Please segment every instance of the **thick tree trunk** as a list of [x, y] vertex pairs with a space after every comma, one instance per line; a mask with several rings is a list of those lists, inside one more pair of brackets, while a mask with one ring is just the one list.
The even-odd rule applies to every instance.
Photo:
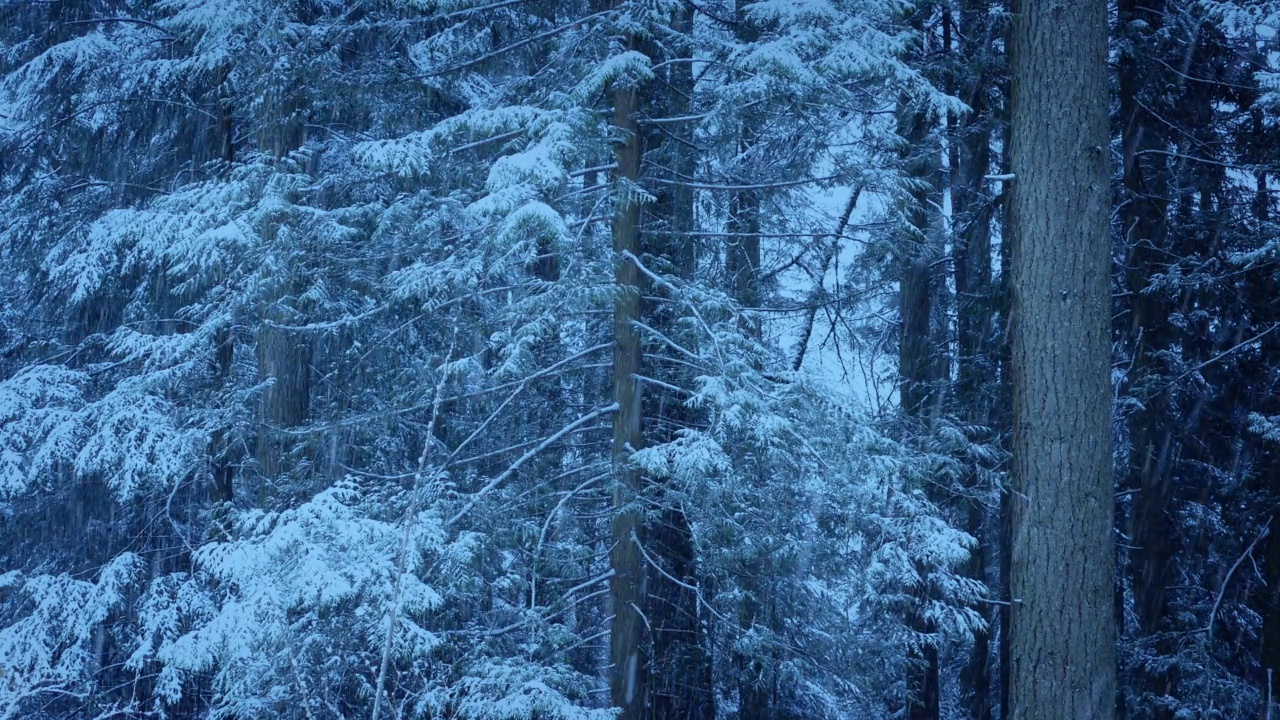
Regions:
[[1113, 586], [1113, 505], [1110, 367], [1110, 347], [1107, 8], [1105, 0], [1083, 0], [1069, 4], [1046, 0], [1023, 0], [1014, 15], [1011, 155], [1014, 240], [1012, 288], [1013, 454], [1012, 628], [1010, 715], [1014, 719], [1109, 720], [1115, 712]]
[[637, 326], [640, 310], [639, 272], [635, 262], [626, 255], [639, 255], [640, 200], [636, 191], [641, 157], [640, 135], [637, 122], [638, 90], [633, 87], [619, 87], [613, 92], [613, 124], [620, 136], [615, 151], [617, 166], [615, 177], [617, 203], [613, 224], [616, 293], [614, 320], [613, 399], [618, 406], [613, 423], [612, 455], [614, 468], [611, 566], [614, 574], [610, 581], [614, 618], [611, 628], [611, 696], [613, 706], [620, 709], [619, 720], [642, 720], [645, 716], [647, 662], [644, 654], [644, 618], [641, 610], [646, 594], [646, 570], [638, 543], [642, 520], [637, 498], [641, 483], [641, 472], [629, 462], [631, 453], [642, 448], [641, 420], [642, 406], [642, 386], [637, 378], [642, 350]]

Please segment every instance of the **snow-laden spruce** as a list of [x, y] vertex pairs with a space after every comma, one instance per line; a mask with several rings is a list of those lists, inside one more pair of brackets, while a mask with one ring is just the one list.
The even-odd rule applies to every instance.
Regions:
[[[858, 717], [893, 705], [907, 647], [967, 641], [983, 620], [972, 610], [984, 589], [959, 574], [975, 541], [949, 526], [921, 491], [943, 460], [888, 438], [872, 415], [852, 407], [838, 380], [796, 370], [789, 336], [812, 280], [844, 247], [810, 189], [898, 193], [890, 124], [876, 113], [904, 92], [942, 109], [957, 108], [896, 57], [908, 37], [893, 2], [757, 2], [748, 11], [761, 34], [746, 41], [707, 12], [680, 27], [685, 2], [626, 2], [608, 13], [587, 2], [342, 4], [166, 0], [58, 23], [27, 7], [5, 30], [0, 130], [4, 151], [0, 266], [18, 289], [0, 289], [22, 309], [0, 315], [0, 578], [0, 717], [441, 717], [492, 720], [607, 717], [614, 462], [609, 445], [616, 262], [635, 261], [657, 320], [642, 328], [648, 394], [669, 403], [647, 417], [653, 441], [628, 459], [645, 472], [648, 523], [677, 515], [688, 527], [693, 563], [650, 535], [639, 539], [651, 579], [691, 598], [707, 687], [728, 717], [755, 685], [777, 684], [776, 707], [820, 718]], [[690, 71], [686, 98], [643, 105], [646, 161], [628, 193], [644, 203], [640, 255], [615, 257], [610, 228], [617, 202], [609, 98], [618, 88], [659, 88], [679, 65]], [[729, 287], [724, 233], [743, 187], [761, 202], [761, 293], [749, 304]], [[921, 596], [939, 636], [919, 637], [903, 616]], [[677, 268], [667, 238], [680, 236], [693, 262]]]

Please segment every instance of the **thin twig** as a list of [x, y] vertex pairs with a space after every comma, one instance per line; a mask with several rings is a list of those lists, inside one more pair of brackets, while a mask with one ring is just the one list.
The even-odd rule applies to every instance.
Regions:
[[518, 471], [525, 463], [562, 438], [584, 425], [603, 415], [617, 411], [620, 407], [616, 402], [612, 404], [599, 408], [579, 418], [543, 441], [539, 445], [525, 453], [501, 474], [495, 478], [473, 495], [467, 504], [445, 523], [446, 528], [453, 526], [476, 506], [482, 498]]
[[1173, 382], [1177, 382], [1219, 360], [1241, 348], [1260, 339], [1274, 331], [1280, 328], [1280, 324], [1276, 324], [1270, 328], [1248, 339], [1243, 341], [1189, 370], [1176, 378]]
[[1271, 522], [1270, 517], [1259, 534], [1250, 544], [1229, 570], [1221, 586], [1211, 611], [1205, 631], [1208, 640], [1212, 640], [1212, 632], [1217, 613], [1224, 597], [1227, 587], [1234, 573], [1247, 557], [1251, 555], [1252, 551], [1261, 540], [1269, 534], [1269, 526]]

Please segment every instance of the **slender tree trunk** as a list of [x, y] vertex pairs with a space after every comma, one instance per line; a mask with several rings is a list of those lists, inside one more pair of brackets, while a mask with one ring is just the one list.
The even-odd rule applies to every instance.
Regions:
[[626, 255], [639, 256], [640, 201], [637, 190], [641, 157], [640, 131], [636, 119], [639, 91], [630, 85], [613, 90], [613, 126], [619, 134], [616, 147], [615, 191], [617, 200], [612, 230], [615, 256], [616, 300], [614, 318], [613, 399], [618, 406], [613, 423], [612, 456], [614, 474], [611, 566], [614, 574], [610, 581], [614, 617], [611, 628], [611, 696], [613, 706], [620, 709], [619, 720], [640, 720], [644, 719], [648, 668], [644, 650], [644, 618], [641, 610], [646, 594], [646, 570], [638, 543], [642, 520], [637, 498], [641, 488], [641, 473], [630, 461], [631, 453], [641, 448], [642, 385], [637, 379], [642, 351], [637, 324], [640, 312], [639, 272], [635, 262]]
[[[1172, 516], [1174, 435], [1167, 422], [1169, 385], [1155, 377], [1160, 371], [1155, 356], [1172, 340], [1167, 335], [1169, 309], [1159, 293], [1146, 292], [1152, 276], [1164, 272], [1168, 259], [1166, 156], [1159, 154], [1167, 145], [1160, 136], [1166, 125], [1143, 106], [1144, 79], [1148, 74], [1144, 52], [1164, 23], [1165, 0], [1120, 0], [1118, 7], [1118, 28], [1130, 50], [1119, 57], [1119, 114], [1122, 157], [1121, 231], [1125, 255], [1124, 278], [1128, 313], [1120, 313], [1117, 334], [1131, 358], [1125, 374], [1126, 391], [1139, 401], [1126, 419], [1129, 444], [1127, 468], [1119, 489], [1125, 491], [1128, 521], [1118, 527], [1126, 528], [1130, 541], [1116, 551], [1120, 572], [1129, 572], [1137, 624], [1133, 632], [1143, 639], [1158, 635], [1163, 624], [1168, 588], [1173, 582], [1175, 529]], [[1171, 674], [1158, 663], [1144, 663], [1135, 668], [1132, 681], [1140, 692], [1164, 694], [1170, 689]], [[1122, 635], [1124, 575], [1116, 590], [1117, 626]], [[1151, 708], [1157, 718], [1170, 718], [1173, 710], [1158, 706]], [[1175, 646], [1164, 643], [1154, 650], [1161, 654], [1177, 653]], [[1124, 692], [1117, 694], [1117, 711], [1123, 708]]]
[[[735, 192], [730, 199], [726, 267], [729, 278], [729, 288], [739, 303], [746, 307], [759, 307], [760, 231], [760, 199], [758, 191], [744, 190]], [[739, 149], [744, 152], [749, 144], [743, 143]], [[758, 334], [758, 329], [748, 329], [753, 334]], [[750, 131], [744, 129], [744, 134]]]
[[[1262, 546], [1263, 564], [1266, 580], [1261, 605], [1262, 622], [1261, 657], [1263, 680], [1260, 689], [1262, 704], [1259, 716], [1262, 720], [1280, 720], [1280, 707], [1277, 703], [1280, 690], [1280, 501], [1280, 449], [1267, 447], [1253, 459], [1254, 466], [1265, 469], [1261, 472], [1264, 497], [1268, 497], [1273, 508], [1270, 517], [1269, 533]], [[1255, 176], [1254, 218], [1260, 230], [1270, 222], [1269, 202], [1266, 171], [1260, 169]], [[1253, 118], [1258, 147], [1264, 147], [1263, 115], [1260, 109], [1254, 109]]]
[[1046, 0], [1023, 0], [1014, 15], [1011, 158], [1014, 175], [1011, 219], [1015, 230], [1012, 279], [1013, 483], [1014, 487], [1011, 586], [1013, 596], [1010, 710], [1015, 719], [1110, 720], [1115, 712], [1114, 618], [1112, 614], [1114, 561], [1110, 367], [1110, 347], [1107, 8], [1105, 0], [1083, 0], [1070, 4]]
[[[1280, 697], [1276, 697], [1280, 690], [1280, 509], [1271, 511], [1269, 533], [1262, 546], [1263, 568], [1266, 575], [1266, 581], [1261, 604], [1262, 623], [1261, 658], [1263, 681], [1260, 691], [1262, 706], [1259, 715], [1263, 720], [1275, 720], [1280, 717]], [[1280, 453], [1273, 449], [1262, 453], [1254, 460], [1257, 465], [1265, 468], [1263, 480], [1273, 503], [1280, 497]]]
[[[964, 0], [961, 6], [961, 52], [957, 62], [966, 62], [955, 89], [972, 110], [952, 131], [952, 215], [955, 228], [952, 251], [957, 323], [957, 376], [955, 400], [960, 418], [973, 425], [990, 427], [995, 423], [992, 380], [998, 361], [992, 322], [995, 310], [991, 250], [991, 225], [993, 204], [983, 184], [991, 163], [990, 141], [993, 128], [987, 99], [991, 50], [988, 0]], [[980, 632], [960, 673], [960, 703], [966, 715], [974, 720], [988, 720], [991, 713], [990, 635]], [[966, 530], [980, 542], [966, 569], [968, 576], [990, 584], [987, 572], [991, 550], [988, 530], [987, 490], [981, 486], [982, 474], [976, 464], [968, 467], [964, 481], [967, 493], [964, 503]], [[990, 606], [976, 609], [990, 616]]]
[[[642, 535], [645, 548], [663, 572], [651, 571], [645, 608], [652, 640], [648, 691], [650, 720], [710, 720], [715, 711], [710, 650], [696, 588], [700, 586], [693, 531], [677, 491], [659, 479], [645, 478], [647, 498], [662, 508], [646, 522]], [[641, 246], [657, 268], [667, 268], [681, 282], [692, 281], [696, 264], [695, 245], [690, 234], [694, 224], [694, 190], [679, 179], [693, 177], [697, 161], [690, 123], [676, 123], [664, 128], [649, 125], [644, 140], [645, 157], [657, 157], [656, 165], [675, 168], [678, 175], [655, 192], [655, 202], [645, 209], [643, 226], [666, 229], [643, 235]], [[664, 43], [664, 58], [673, 55], [676, 62], [666, 64], [642, 112], [651, 117], [686, 117], [693, 114], [694, 79], [692, 57], [693, 5], [680, 5], [670, 17], [670, 39]], [[644, 432], [649, 442], [664, 443], [674, 440], [677, 429], [697, 425], [698, 419], [679, 392], [661, 386], [653, 388], [645, 401]], [[697, 346], [696, 338], [686, 336], [678, 322], [688, 309], [664, 287], [650, 283], [643, 294], [654, 299], [641, 309], [644, 323], [689, 349]], [[675, 387], [692, 387], [694, 374], [686, 368], [657, 363], [644, 363], [644, 374]], [[659, 47], [650, 54], [659, 58]]]
[[[899, 400], [902, 413], [922, 427], [929, 425], [939, 409], [939, 352], [934, 331], [938, 284], [933, 281], [933, 262], [941, 257], [940, 217], [936, 209], [941, 206], [940, 166], [942, 149], [937, 140], [934, 122], [929, 112], [919, 107], [909, 98], [904, 98], [899, 107], [898, 134], [905, 141], [903, 163], [905, 173], [915, 183], [905, 213], [908, 221], [898, 244], [900, 340], [899, 349]], [[924, 640], [909, 649], [907, 661], [907, 720], [937, 720], [940, 713], [940, 672], [937, 648], [932, 638], [938, 628], [924, 613], [929, 584], [926, 579], [908, 614], [908, 625]], [[923, 31], [925, 12], [931, 12], [927, 5], [911, 19], [911, 25]], [[932, 571], [928, 566], [917, 569], [925, 577]], [[931, 500], [941, 500], [935, 493], [931, 493]]]
[[845, 207], [835, 231], [830, 237], [830, 245], [825, 249], [813, 288], [806, 297], [807, 306], [800, 336], [792, 361], [792, 370], [798, 372], [802, 367], [813, 336], [817, 315], [820, 305], [826, 296], [824, 280], [843, 244], [842, 237], [847, 229], [862, 192], [862, 188], [858, 187], [853, 190]]
[[[933, 333], [933, 312], [935, 289], [931, 276], [931, 265], [936, 253], [932, 236], [935, 231], [926, 209], [934, 199], [932, 191], [922, 191], [915, 199], [916, 208], [912, 210], [912, 237], [907, 239], [901, 263], [900, 288], [900, 316], [902, 325], [899, 351], [900, 403], [904, 414], [926, 424], [937, 410], [938, 368]], [[908, 720], [937, 720], [940, 709], [939, 665], [936, 646], [928, 642], [909, 657]], [[936, 172], [936, 154], [915, 160], [914, 174], [926, 180]], [[912, 624], [917, 632], [927, 636], [937, 629], [921, 614], [913, 612]], [[927, 132], [923, 115], [909, 121], [914, 125], [905, 137], [920, 137], [922, 145]], [[928, 599], [922, 597], [917, 600], [923, 605]], [[922, 568], [920, 572], [928, 574], [930, 568]]]
[[[214, 540], [227, 540], [230, 536], [230, 511], [234, 496], [234, 468], [231, 455], [230, 428], [218, 427], [211, 433], [209, 451], [211, 477], [210, 496], [213, 502], [210, 535]], [[214, 385], [221, 391], [229, 376], [234, 358], [234, 332], [229, 327], [215, 334], [214, 361], [213, 365]]]
[[[998, 347], [999, 379], [998, 396], [1002, 399], [995, 414], [1004, 450], [1011, 451], [1012, 419], [1012, 377], [1011, 324], [1012, 302], [1011, 296], [1012, 250], [1014, 231], [1011, 219], [1009, 182], [1003, 183], [1000, 219], [1001, 239], [999, 255], [1000, 271], [997, 294], [999, 336], [996, 341]], [[999, 632], [998, 650], [999, 720], [1008, 720], [1010, 713], [1009, 699], [1011, 652], [1010, 632], [1012, 613], [1012, 596], [1010, 588], [1012, 535], [1013, 521], [1012, 517], [1013, 499], [1012, 489], [1007, 480], [1000, 493], [998, 533], [999, 577], [999, 594], [1002, 601], [998, 608]], [[1010, 156], [1009, 152], [1010, 130], [1009, 114], [1011, 97], [1010, 84], [1007, 77], [1001, 87], [1001, 143], [1000, 174], [1010, 175]], [[1005, 34], [1006, 47], [1011, 38]]]
[[[730, 193], [725, 243], [726, 290], [744, 307], [752, 308], [760, 306], [760, 219], [761, 199], [759, 190], [743, 189]], [[736, 679], [740, 720], [765, 720], [771, 716], [773, 702], [769, 669], [762, 657], [734, 649], [732, 659]], [[746, 568], [740, 579], [742, 596], [737, 608], [737, 623], [744, 632], [755, 632], [757, 626], [763, 631], [769, 624], [767, 614], [767, 557], [753, 558], [754, 566]], [[758, 40], [760, 32], [747, 13], [747, 0], [735, 0], [735, 37], [739, 43], [746, 45]], [[740, 158], [749, 158], [755, 139], [755, 123], [748, 112], [739, 122], [737, 150]], [[744, 328], [747, 334], [759, 338], [759, 324]], [[752, 179], [740, 178], [743, 185], [751, 185]]]
[[[1157, 120], [1141, 106], [1140, 60], [1129, 53], [1121, 57], [1119, 77], [1124, 196], [1122, 216], [1130, 307], [1123, 333], [1134, 359], [1128, 371], [1130, 386], [1144, 384], [1139, 381], [1151, 370], [1151, 355], [1165, 343], [1157, 335], [1169, 309], [1161, 307], [1159, 296], [1144, 292], [1152, 275], [1163, 271], [1168, 261], [1165, 249], [1167, 182], [1163, 156], [1142, 151], [1163, 149]], [[1167, 516], [1170, 491], [1169, 457], [1171, 434], [1158, 428], [1163, 401], [1162, 397], [1142, 397], [1142, 407], [1130, 416], [1131, 449], [1127, 489], [1139, 490], [1132, 518], [1133, 553], [1135, 606], [1143, 634], [1154, 633], [1164, 613], [1165, 598], [1173, 569], [1169, 542], [1175, 534]], [[1121, 25], [1141, 21], [1153, 34], [1163, 25], [1164, 5], [1163, 0], [1121, 0], [1118, 15]]]
[[[215, 537], [222, 539], [229, 537], [230, 505], [234, 498], [233, 474], [227, 428], [218, 428], [211, 433], [210, 453], [212, 476], [212, 495], [215, 505], [212, 529]], [[215, 136], [219, 141], [221, 158], [229, 165], [235, 162], [234, 148], [233, 97], [229, 81], [230, 67], [224, 63], [214, 72]], [[215, 335], [214, 360], [215, 385], [221, 389], [230, 373], [234, 356], [235, 334], [233, 328], [226, 328]]]
[[277, 302], [271, 302], [263, 311], [266, 322], [258, 327], [257, 352], [259, 379], [271, 382], [262, 392], [260, 404], [260, 428], [256, 449], [258, 472], [262, 482], [259, 489], [262, 502], [274, 494], [274, 479], [287, 469], [282, 462], [285, 455], [295, 447], [296, 440], [279, 431], [301, 425], [308, 416], [311, 398], [312, 339], [307, 333], [281, 328], [269, 323], [285, 324], [297, 321], [293, 314], [285, 311]]
[[218, 158], [230, 164], [235, 162], [234, 125], [234, 93], [230, 82], [231, 68], [230, 63], [223, 63], [213, 72], [213, 93], [215, 109], [215, 138], [219, 149]]

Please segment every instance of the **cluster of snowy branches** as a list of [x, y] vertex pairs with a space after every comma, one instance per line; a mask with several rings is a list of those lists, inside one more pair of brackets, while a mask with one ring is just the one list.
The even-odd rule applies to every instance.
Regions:
[[[439, 717], [484, 719], [608, 717], [611, 533], [618, 462], [610, 450], [614, 342], [615, 264], [634, 263], [649, 312], [641, 321], [647, 443], [624, 459], [647, 478], [637, 501], [650, 531], [637, 538], [653, 590], [683, 612], [719, 713], [745, 717], [756, 696], [791, 716], [842, 718], [891, 712], [903, 704], [902, 675], [912, 649], [964, 643], [985, 629], [982, 582], [963, 572], [976, 539], [950, 526], [928, 487], [958, 476], [967, 437], [909, 443], [829, 367], [858, 337], [841, 312], [889, 305], [873, 291], [912, 195], [894, 119], [902, 103], [933, 119], [965, 110], [906, 61], [920, 39], [892, 0], [687, 2], [308, 0], [6, 0], [0, 32], [0, 299], [0, 717]], [[609, 95], [627, 86], [640, 91], [644, 157], [635, 179], [616, 179]], [[621, 195], [641, 197], [641, 252], [620, 258], [610, 240]], [[879, 248], [855, 273], [846, 269], [857, 243]], [[883, 366], [864, 383], [881, 388]], [[747, 237], [755, 255], [734, 255]]]
[[[1017, 494], [1006, 487], [1012, 421], [1012, 291], [1010, 1], [974, 0], [0, 0], [0, 718], [100, 718], [789, 719], [1010, 717], [1011, 553]], [[1117, 0], [1110, 15], [1112, 335], [1118, 713], [1138, 718], [1245, 718], [1280, 698], [1280, 491], [1280, 255], [1273, 186], [1280, 171], [1280, 6], [1240, 0]]]

